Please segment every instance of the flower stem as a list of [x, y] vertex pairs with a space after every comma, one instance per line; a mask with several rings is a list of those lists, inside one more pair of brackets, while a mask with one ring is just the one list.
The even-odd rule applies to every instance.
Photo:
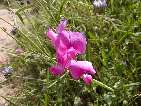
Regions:
[[110, 87], [109, 87], [101, 82], [97, 80], [93, 79], [93, 83], [102, 87], [110, 91], [114, 92], [114, 90]]
[[50, 85], [46, 88], [48, 89], [51, 88], [53, 86], [62, 79], [69, 73], [67, 71], [65, 74], [55, 81]]

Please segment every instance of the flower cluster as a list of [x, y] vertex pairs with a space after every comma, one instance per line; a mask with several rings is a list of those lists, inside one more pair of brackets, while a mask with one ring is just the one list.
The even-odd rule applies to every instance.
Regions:
[[10, 75], [12, 74], [13, 70], [14, 69], [10, 66], [6, 66], [1, 69], [0, 70], [5, 76]]
[[107, 7], [107, 5], [106, 0], [94, 0], [93, 3], [93, 5], [97, 8], [103, 8]]
[[74, 32], [66, 30], [65, 28], [67, 24], [67, 20], [61, 20], [60, 23], [56, 29], [56, 32], [49, 28], [49, 29], [46, 34], [47, 36], [51, 41], [53, 46], [56, 51], [56, 55], [57, 63], [54, 67], [53, 65], [49, 70], [54, 76], [58, 76], [63, 74], [65, 70], [65, 69], [69, 70], [70, 74], [74, 80], [78, 80], [78, 79], [82, 78], [87, 85], [91, 84], [92, 80], [92, 74], [93, 76], [96, 72], [93, 67], [91, 62], [85, 61], [77, 61], [77, 58], [76, 58], [78, 54], [84, 54], [86, 50], [86, 46], [87, 42], [85, 37], [83, 33], [78, 32]]

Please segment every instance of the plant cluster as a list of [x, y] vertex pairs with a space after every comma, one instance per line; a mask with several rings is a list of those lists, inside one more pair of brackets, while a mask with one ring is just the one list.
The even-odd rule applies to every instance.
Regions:
[[[86, 105], [105, 106], [139, 106], [141, 101], [140, 94], [141, 90], [140, 86], [141, 82], [140, 72], [141, 60], [140, 56], [141, 52], [140, 48], [141, 44], [141, 4], [140, 0], [107, 0], [105, 6], [101, 7], [103, 0], [98, 5], [98, 0], [90, 1], [92, 0], [35, 0], [32, 4], [20, 8], [16, 13], [20, 20], [22, 25], [16, 32], [16, 40], [19, 46], [23, 50], [21, 54], [15, 55], [11, 62], [14, 69], [13, 77], [19, 79], [23, 82], [23, 86], [17, 98], [16, 97], [11, 99], [13, 104], [24, 106], [28, 105], [33, 106], [46, 106], [51, 105], [74, 106], [81, 105], [88, 106]], [[36, 14], [32, 15], [26, 13], [27, 10], [31, 11], [33, 8], [38, 10]], [[66, 20], [61, 21], [59, 25], [58, 24], [62, 17], [68, 20], [69, 25], [66, 28]], [[64, 69], [69, 70], [70, 76], [68, 72], [64, 73]], [[94, 75], [94, 79], [92, 81], [92, 75]], [[47, 31], [47, 35], [43, 33]], [[92, 63], [95, 68], [93, 70]], [[55, 31], [54, 28], [58, 25]], [[87, 84], [86, 86], [82, 80]]]

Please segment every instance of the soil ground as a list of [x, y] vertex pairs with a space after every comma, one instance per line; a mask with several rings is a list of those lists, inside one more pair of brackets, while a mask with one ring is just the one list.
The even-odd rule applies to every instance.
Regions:
[[[8, 63], [9, 62], [8, 53], [13, 49], [14, 49], [16, 44], [14, 40], [1, 29], [0, 30], [0, 66]], [[12, 84], [3, 84], [6, 80], [4, 76], [0, 70], [0, 106], [7, 106], [8, 104], [8, 102], [4, 99], [1, 97], [5, 97], [14, 95], [15, 91], [15, 87], [14, 89]], [[10, 23], [13, 25], [14, 23], [13, 15], [11, 14], [10, 13], [8, 10], [4, 9], [0, 9], [0, 18], [1, 18]], [[0, 19], [0, 28], [3, 28], [8, 32], [6, 33], [10, 33], [13, 28], [12, 26]]]

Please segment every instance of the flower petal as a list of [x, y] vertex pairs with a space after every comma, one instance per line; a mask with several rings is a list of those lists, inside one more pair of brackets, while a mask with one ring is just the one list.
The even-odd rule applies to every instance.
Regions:
[[57, 76], [63, 74], [64, 70], [64, 68], [62, 66], [58, 65], [54, 66], [52, 66], [49, 70], [51, 73], [52, 74], [55, 76]]
[[77, 52], [73, 47], [70, 47], [67, 51], [67, 57], [70, 59], [75, 59], [76, 58]]
[[96, 73], [95, 69], [93, 67], [91, 62], [85, 61], [77, 61], [77, 64], [76, 65], [82, 69], [86, 71], [85, 72], [90, 74], [93, 75]]
[[55, 42], [56, 47], [57, 47], [61, 44], [59, 43], [63, 43], [67, 48], [70, 48], [70, 43], [69, 32], [67, 31], [62, 31], [57, 38], [57, 40]]
[[67, 48], [65, 44], [64, 46], [64, 44], [61, 40], [58, 42], [58, 46], [56, 43], [56, 47], [55, 45], [57, 55], [61, 56], [65, 55], [66, 51], [67, 53]]
[[68, 48], [66, 51], [61, 50], [63, 51], [59, 51], [62, 53], [57, 52], [56, 57], [57, 55], [57, 60], [58, 64], [60, 64], [67, 68], [69, 63], [70, 63], [71, 60], [76, 58], [76, 54], [77, 54], [74, 48], [72, 46], [69, 50]]
[[90, 85], [92, 83], [93, 79], [91, 75], [85, 74], [82, 76], [82, 78], [86, 85]]
[[57, 62], [60, 66], [61, 65], [65, 67], [68, 63], [68, 60], [67, 55], [64, 55], [60, 56], [62, 55], [57, 55]]
[[71, 60], [69, 66], [68, 66], [70, 70], [70, 72], [72, 76], [74, 79], [78, 79], [84, 74], [88, 73], [92, 75], [94, 75], [96, 72], [93, 67], [91, 62], [85, 61], [79, 61]]
[[73, 79], [78, 80], [85, 72], [84, 71], [86, 70], [83, 70], [79, 67], [78, 66], [77, 62], [75, 60], [71, 60], [68, 68], [69, 68], [70, 72], [71, 75]]
[[56, 32], [59, 33], [61, 33], [64, 29], [65, 31], [65, 28], [67, 24], [67, 20], [63, 19], [64, 20], [61, 20], [57, 28], [56, 27]]
[[84, 73], [84, 71], [78, 68], [72, 66], [70, 69], [70, 73], [73, 79], [76, 80], [80, 79], [80, 78]]
[[86, 39], [82, 33], [76, 32], [70, 32], [70, 40], [71, 44], [74, 48], [75, 49], [76, 49], [79, 54], [81, 54], [85, 53], [86, 49], [86, 45], [87, 43]]
[[57, 38], [58, 34], [52, 31], [52, 29], [49, 29], [47, 32], [47, 37], [51, 40], [53, 45], [54, 45]]

